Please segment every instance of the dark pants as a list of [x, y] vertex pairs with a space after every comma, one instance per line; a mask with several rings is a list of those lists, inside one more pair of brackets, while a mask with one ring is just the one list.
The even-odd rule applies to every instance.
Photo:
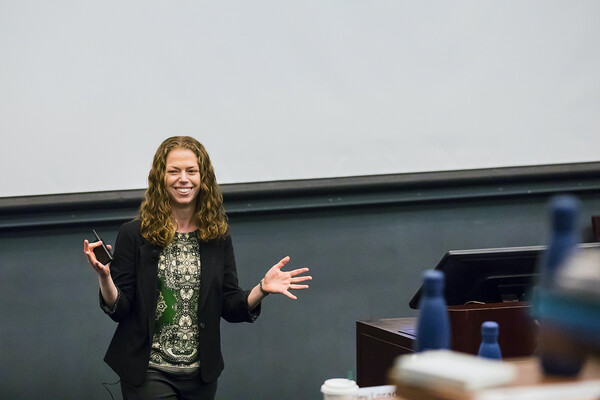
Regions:
[[217, 381], [209, 383], [204, 383], [197, 377], [181, 377], [174, 375], [168, 374], [155, 370], [148, 370], [144, 381], [141, 386], [134, 386], [122, 381], [121, 386], [123, 400], [206, 400], [214, 400], [217, 388]]

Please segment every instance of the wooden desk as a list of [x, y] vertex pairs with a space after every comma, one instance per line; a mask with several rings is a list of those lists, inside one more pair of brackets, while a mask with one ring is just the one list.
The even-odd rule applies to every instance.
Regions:
[[481, 340], [481, 324], [486, 321], [496, 321], [499, 325], [498, 343], [501, 349], [503, 358], [527, 357], [533, 355], [536, 347], [537, 333], [537, 327], [530, 315], [531, 306], [525, 302], [509, 302], [505, 303], [471, 304], [447, 306], [451, 330], [451, 349], [470, 354], [477, 354]]
[[383, 319], [370, 322], [356, 321], [357, 384], [361, 387], [388, 385], [387, 375], [389, 370], [392, 366], [396, 357], [403, 354], [411, 353], [413, 347], [416, 318], [393, 318], [391, 319]]
[[[504, 358], [510, 358], [531, 356], [535, 349], [537, 333], [537, 329], [529, 315], [530, 306], [523, 302], [511, 303], [473, 304], [457, 306], [448, 306], [448, 312], [451, 329], [451, 349], [457, 351], [473, 354], [477, 353], [481, 340], [481, 324], [485, 321], [496, 321], [500, 324], [499, 342]], [[388, 383], [387, 374], [397, 356], [412, 352], [415, 339], [416, 317], [410, 318], [393, 318], [374, 321], [357, 321], [356, 326], [357, 382], [360, 387], [384, 385]]]

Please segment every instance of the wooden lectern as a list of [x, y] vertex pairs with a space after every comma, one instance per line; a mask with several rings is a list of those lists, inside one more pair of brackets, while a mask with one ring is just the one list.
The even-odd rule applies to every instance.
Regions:
[[[526, 357], [533, 354], [536, 346], [537, 329], [535, 322], [529, 315], [530, 306], [525, 302], [510, 302], [506, 303], [470, 304], [448, 307], [448, 311], [451, 329], [451, 350], [473, 354], [477, 354], [481, 339], [481, 324], [486, 321], [496, 321], [499, 325], [499, 344], [504, 358]], [[369, 322], [357, 321], [356, 330], [357, 356], [357, 382], [360, 387], [388, 384], [388, 372], [397, 356], [412, 352], [415, 339], [416, 318], [392, 318]]]

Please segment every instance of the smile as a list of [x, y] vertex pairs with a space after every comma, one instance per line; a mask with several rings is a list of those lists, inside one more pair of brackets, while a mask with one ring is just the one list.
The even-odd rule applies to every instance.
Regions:
[[176, 189], [178, 193], [184, 194], [189, 193], [191, 190], [191, 188], [178, 188]]

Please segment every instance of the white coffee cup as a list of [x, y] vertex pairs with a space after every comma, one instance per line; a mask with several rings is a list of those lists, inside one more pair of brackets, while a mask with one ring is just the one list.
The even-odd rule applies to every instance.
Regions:
[[321, 391], [324, 396], [324, 400], [353, 400], [356, 398], [356, 394], [359, 388], [355, 381], [347, 379], [339, 378], [327, 379], [321, 387]]

